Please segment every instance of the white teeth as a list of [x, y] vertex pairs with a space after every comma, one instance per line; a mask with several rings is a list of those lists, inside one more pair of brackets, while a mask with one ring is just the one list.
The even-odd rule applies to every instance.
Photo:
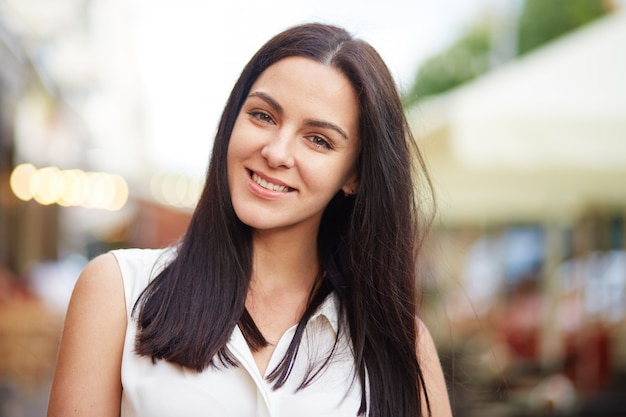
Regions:
[[284, 186], [271, 183], [261, 178], [255, 173], [253, 172], [252, 174], [252, 178], [254, 182], [258, 184], [262, 187], [264, 188], [272, 191], [285, 192], [289, 191], [289, 187]]

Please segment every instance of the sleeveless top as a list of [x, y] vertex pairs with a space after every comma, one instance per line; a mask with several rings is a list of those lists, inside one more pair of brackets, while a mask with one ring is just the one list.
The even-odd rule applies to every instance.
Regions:
[[128, 318], [121, 369], [122, 384], [121, 417], [254, 417], [309, 417], [330, 417], [357, 416], [361, 398], [361, 386], [355, 375], [353, 355], [349, 337], [342, 331], [330, 362], [309, 386], [296, 391], [311, 366], [317, 367], [326, 359], [334, 344], [338, 327], [338, 300], [334, 294], [329, 295], [307, 325], [293, 369], [286, 383], [276, 391], [265, 377], [275, 368], [285, 353], [295, 331], [295, 326], [286, 331], [278, 343], [267, 367], [266, 375], [261, 375], [239, 327], [233, 329], [227, 348], [239, 366], [209, 367], [200, 373], [163, 360], [153, 361], [148, 357], [136, 355], [134, 347], [138, 323], [131, 313], [136, 301], [149, 282], [165, 267], [173, 255], [172, 249], [124, 249], [112, 251], [119, 264], [123, 280]]

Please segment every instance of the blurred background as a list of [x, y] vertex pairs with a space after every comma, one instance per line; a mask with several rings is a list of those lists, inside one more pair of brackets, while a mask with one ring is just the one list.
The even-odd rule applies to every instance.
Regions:
[[626, 11], [623, 0], [396, 0], [294, 1], [254, 2], [241, 0], [216, 4], [195, 0], [0, 0], [0, 417], [43, 416], [63, 319], [74, 282], [89, 258], [117, 247], [157, 247], [172, 243], [183, 233], [203, 182], [214, 130], [229, 90], [250, 56], [272, 35], [293, 24], [314, 20], [341, 25], [373, 44], [387, 62], [401, 90], [407, 115], [432, 176], [438, 210], [423, 256], [423, 315], [438, 344], [456, 416], [626, 416], [626, 77]]

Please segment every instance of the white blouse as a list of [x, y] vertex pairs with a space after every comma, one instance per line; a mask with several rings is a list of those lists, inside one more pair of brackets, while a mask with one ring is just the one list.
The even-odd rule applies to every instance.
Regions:
[[338, 325], [338, 301], [335, 295], [329, 296], [307, 324], [293, 369], [286, 383], [276, 391], [265, 378], [277, 365], [284, 355], [295, 332], [295, 326], [286, 331], [278, 343], [267, 367], [266, 375], [261, 375], [250, 350], [239, 328], [235, 327], [226, 347], [240, 365], [235, 367], [210, 367], [199, 373], [163, 360], [153, 363], [151, 358], [137, 355], [134, 350], [137, 323], [131, 316], [133, 306], [141, 293], [151, 280], [162, 270], [170, 254], [160, 249], [125, 249], [112, 251], [118, 261], [123, 278], [128, 316], [128, 323], [122, 361], [122, 391], [121, 417], [206, 417], [210, 416], [221, 417], [291, 417], [356, 416], [360, 403], [361, 390], [359, 381], [354, 378], [354, 366], [351, 345], [346, 334], [340, 335], [339, 342], [331, 362], [312, 384], [297, 392], [297, 388], [310, 365], [318, 365], [327, 357], [334, 344]]

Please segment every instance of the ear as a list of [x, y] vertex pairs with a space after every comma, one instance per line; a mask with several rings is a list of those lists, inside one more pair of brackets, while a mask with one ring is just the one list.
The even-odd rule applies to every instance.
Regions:
[[350, 178], [346, 182], [342, 188], [343, 193], [347, 196], [354, 195], [359, 192], [358, 191], [359, 183], [356, 173], [355, 173], [350, 176]]

